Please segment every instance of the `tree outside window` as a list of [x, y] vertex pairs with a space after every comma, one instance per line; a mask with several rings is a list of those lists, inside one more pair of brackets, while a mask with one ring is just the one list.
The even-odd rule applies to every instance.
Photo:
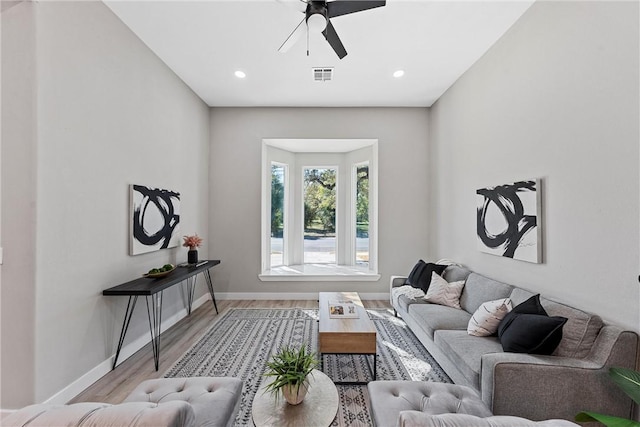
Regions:
[[304, 257], [305, 263], [336, 263], [336, 244], [335, 240], [336, 222], [336, 182], [337, 168], [304, 168]]
[[285, 184], [285, 167], [281, 165], [272, 164], [271, 169], [271, 260], [271, 266], [284, 265], [284, 247], [283, 243], [284, 221], [285, 216], [284, 212]]

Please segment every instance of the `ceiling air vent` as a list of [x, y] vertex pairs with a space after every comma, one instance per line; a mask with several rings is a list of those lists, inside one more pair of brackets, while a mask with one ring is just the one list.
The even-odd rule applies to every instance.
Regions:
[[323, 67], [319, 68], [312, 68], [314, 81], [323, 82], [327, 81], [331, 81], [333, 78], [333, 68], [331, 67]]

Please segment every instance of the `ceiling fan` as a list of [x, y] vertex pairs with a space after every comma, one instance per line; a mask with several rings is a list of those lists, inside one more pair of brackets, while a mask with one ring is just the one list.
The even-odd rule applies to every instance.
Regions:
[[279, 2], [295, 7], [306, 15], [303, 19], [280, 47], [278, 52], [287, 52], [307, 29], [307, 34], [310, 32], [322, 32], [327, 41], [340, 59], [344, 58], [347, 54], [345, 49], [330, 20], [335, 17], [366, 10], [378, 7], [385, 6], [387, 0], [335, 0], [331, 1], [323, 0], [278, 0]]

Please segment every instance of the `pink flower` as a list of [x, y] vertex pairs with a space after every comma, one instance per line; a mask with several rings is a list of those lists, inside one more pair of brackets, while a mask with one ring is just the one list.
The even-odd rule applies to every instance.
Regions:
[[196, 234], [197, 235], [187, 236], [183, 236], [184, 241], [183, 245], [184, 247], [188, 247], [192, 250], [201, 245], [203, 241], [203, 239]]

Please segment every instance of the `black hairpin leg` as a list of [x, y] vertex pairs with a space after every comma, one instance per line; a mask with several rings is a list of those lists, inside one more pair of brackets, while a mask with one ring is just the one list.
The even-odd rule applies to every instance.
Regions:
[[193, 276], [186, 279], [187, 285], [187, 291], [188, 315], [190, 315], [192, 311], [192, 306], [194, 298], [195, 292], [195, 288], [197, 275]]
[[206, 270], [203, 272], [206, 280], [209, 291], [213, 301], [216, 312], [218, 315], [218, 310], [216, 301], [214, 291], [213, 285], [209, 270]]
[[162, 302], [162, 297], [163, 293], [162, 291], [146, 297], [147, 307], [151, 337], [152, 350], [153, 352], [156, 372], [159, 368], [160, 340], [161, 326]]
[[137, 296], [129, 296], [129, 298], [124, 320], [116, 352], [112, 367], [112, 369], [115, 369], [120, 352], [123, 345], [125, 335], [128, 329], [131, 318], [137, 301]]

